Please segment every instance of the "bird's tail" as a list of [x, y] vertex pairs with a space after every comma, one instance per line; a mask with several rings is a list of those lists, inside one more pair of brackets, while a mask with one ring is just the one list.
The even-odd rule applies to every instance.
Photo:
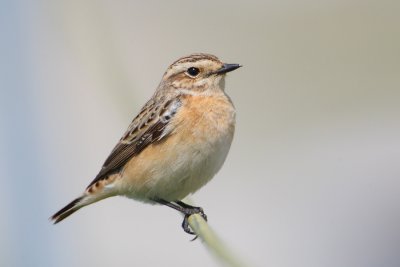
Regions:
[[79, 197], [75, 199], [63, 208], [53, 215], [50, 219], [55, 224], [63, 220], [81, 208], [101, 200], [115, 195], [115, 190], [112, 184], [115, 179], [110, 179], [111, 175], [109, 178], [97, 182], [88, 186], [83, 194]]
[[55, 224], [61, 221], [69, 216], [81, 208], [89, 204], [84, 204], [84, 201], [83, 201], [86, 196], [85, 195], [80, 197], [79, 197], [74, 200], [67, 205], [52, 216], [50, 219]]
[[84, 207], [91, 204], [103, 199], [111, 196], [111, 194], [104, 194], [104, 192], [102, 192], [98, 194], [91, 194], [87, 192], [86, 191], [83, 195], [75, 199], [68, 204], [52, 216], [51, 215], [50, 220], [55, 224], [63, 220], [75, 212]]

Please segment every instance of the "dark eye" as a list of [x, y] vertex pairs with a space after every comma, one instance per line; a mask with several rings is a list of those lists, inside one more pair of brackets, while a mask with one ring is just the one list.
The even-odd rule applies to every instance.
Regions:
[[198, 75], [200, 71], [199, 69], [194, 67], [191, 67], [187, 69], [187, 72], [190, 76], [194, 77]]

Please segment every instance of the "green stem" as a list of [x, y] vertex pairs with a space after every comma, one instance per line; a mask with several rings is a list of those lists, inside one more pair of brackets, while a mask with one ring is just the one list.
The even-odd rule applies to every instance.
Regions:
[[216, 233], [212, 230], [204, 219], [199, 214], [195, 214], [188, 217], [189, 224], [191, 228], [198, 236], [203, 242], [208, 249], [218, 258], [224, 263], [228, 266], [241, 267], [246, 266], [234, 256], [234, 255], [221, 240], [221, 239], [217, 237]]

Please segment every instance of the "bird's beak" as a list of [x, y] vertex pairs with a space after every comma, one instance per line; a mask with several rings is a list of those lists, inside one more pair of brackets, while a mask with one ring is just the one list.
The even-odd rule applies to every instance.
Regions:
[[227, 73], [228, 72], [232, 71], [240, 67], [242, 67], [242, 65], [238, 64], [227, 64], [225, 63], [220, 69], [214, 72], [214, 74], [218, 74], [218, 75]]

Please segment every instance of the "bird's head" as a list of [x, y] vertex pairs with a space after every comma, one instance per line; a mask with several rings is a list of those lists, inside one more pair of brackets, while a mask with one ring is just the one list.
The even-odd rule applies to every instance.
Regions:
[[179, 59], [169, 66], [164, 75], [162, 81], [165, 85], [169, 85], [180, 90], [188, 90], [194, 92], [203, 92], [208, 90], [219, 89], [224, 90], [224, 78], [226, 73], [241, 67], [239, 64], [227, 64], [222, 62], [215, 56], [208, 54], [193, 54]]

